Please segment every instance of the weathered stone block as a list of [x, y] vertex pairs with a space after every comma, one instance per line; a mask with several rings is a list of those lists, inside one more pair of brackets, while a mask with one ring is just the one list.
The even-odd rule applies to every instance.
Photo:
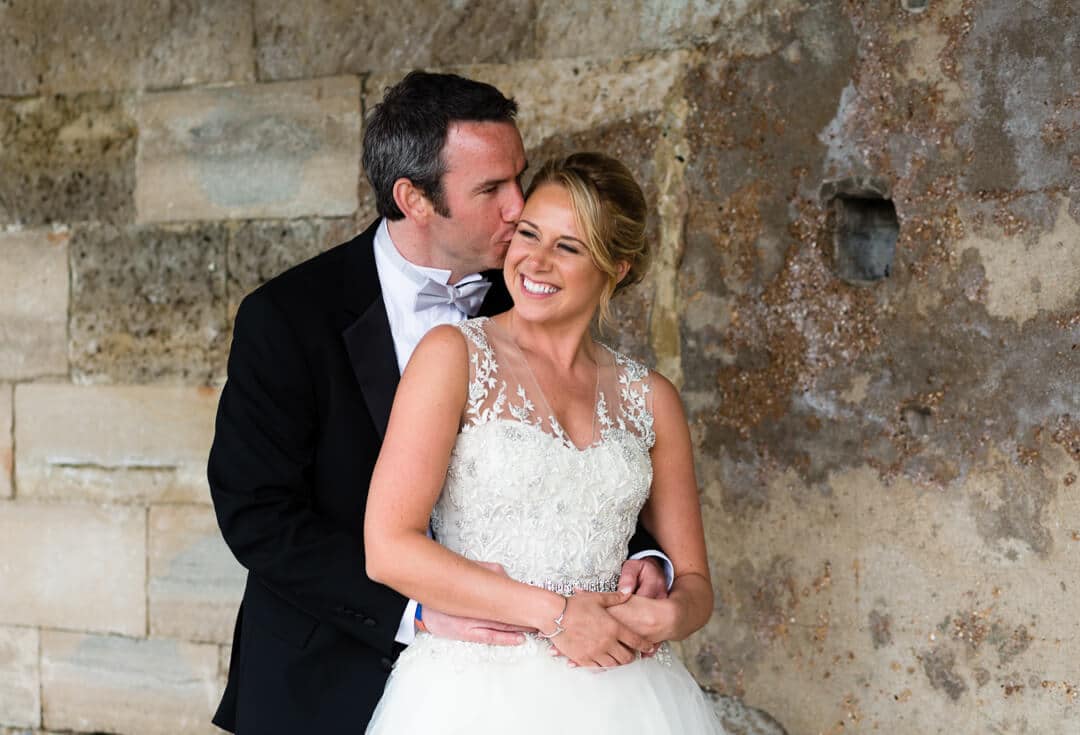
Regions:
[[7, 502], [0, 503], [0, 557], [3, 561], [4, 594], [0, 596], [0, 622], [135, 635], [144, 635], [146, 627], [145, 585], [146, 581], [146, 511], [134, 508], [46, 505]]
[[66, 375], [68, 371], [67, 352], [68, 274], [68, 232], [28, 231], [0, 233], [0, 379], [20, 379], [48, 375]]
[[90, 381], [144, 382], [166, 378], [204, 384], [223, 374], [227, 345], [225, 290], [225, 229], [220, 227], [174, 228], [96, 226], [78, 229], [71, 240], [72, 314], [70, 325], [71, 359], [75, 376]]
[[134, 164], [137, 130], [122, 98], [99, 94], [88, 94], [69, 97], [54, 97], [19, 100], [0, 100], [0, 169], [5, 173], [0, 179], [0, 222], [37, 226], [52, 223], [70, 224], [84, 221], [127, 222], [133, 218]]
[[0, 384], [0, 498], [9, 498], [12, 494], [13, 451], [13, 386]]
[[351, 219], [317, 220], [250, 221], [243, 223], [231, 233], [227, 255], [229, 316], [233, 317], [243, 297], [266, 281], [293, 266], [355, 236], [358, 232], [358, 223]]
[[[579, 59], [533, 61], [504, 65], [487, 64], [461, 66], [452, 70], [468, 77], [492, 84], [519, 103], [518, 125], [527, 149], [536, 147], [552, 136], [595, 132], [605, 126], [629, 123], [663, 110], [684, 74], [689, 55], [681, 50], [637, 59], [614, 61]], [[385, 89], [399, 81], [408, 70], [399, 68], [371, 75], [365, 82], [364, 108], [369, 110], [382, 99]]]
[[40, 65], [31, 41], [36, 31], [31, 14], [27, 12], [33, 5], [29, 3], [16, 4], [3, 2], [0, 6], [0, 59], [4, 60], [0, 66], [0, 96], [26, 96], [34, 94], [38, 90]]
[[13, 726], [36, 727], [40, 725], [40, 682], [38, 652], [39, 647], [38, 632], [35, 628], [0, 627], [0, 723]]
[[320, 4], [320, 13], [312, 14], [305, 7], [286, 0], [256, 0], [255, 13], [258, 76], [260, 80], [294, 79], [398, 69], [425, 68], [470, 63], [501, 63], [535, 56], [535, 2], [531, 0], [470, 0], [456, 3], [426, 2], [412, 3], [405, 14], [394, 4], [333, 2]]
[[692, 0], [634, 0], [618, 3], [598, 3], [587, 0], [537, 0], [536, 19], [532, 22], [537, 34], [535, 45], [538, 55], [546, 58], [595, 56], [598, 48], [608, 58], [723, 41], [745, 53], [761, 52], [768, 46], [768, 15], [778, 15], [797, 4], [797, 0], [770, 0], [768, 14], [761, 12], [761, 3], [745, 2], [731, 3], [699, 2]]
[[175, 87], [179, 85], [250, 81], [254, 74], [253, 23], [250, 5], [241, 2], [199, 3], [158, 0], [137, 3], [75, 2], [68, 0], [43, 0], [32, 3], [6, 3], [0, 6], [0, 27], [11, 31], [0, 31], [0, 52], [4, 52], [6, 78], [0, 81], [0, 94], [68, 93], [98, 90]]
[[150, 635], [193, 641], [227, 643], [231, 641], [236, 614], [243, 592], [246, 573], [232, 555], [221, 536], [212, 510], [205, 506], [156, 506], [150, 510], [149, 577]]
[[125, 638], [47, 631], [42, 633], [42, 698], [44, 724], [50, 728], [80, 731], [135, 732], [151, 735], [170, 735], [220, 732], [209, 723], [219, 693], [217, 674], [217, 647], [166, 640], [134, 640]]
[[206, 459], [212, 438], [217, 390], [176, 386], [76, 386], [65, 384], [30, 384], [17, 386], [15, 398], [17, 463], [16, 480], [20, 497], [129, 502], [210, 502], [205, 472]]
[[155, 89], [204, 84], [253, 82], [255, 78], [254, 21], [250, 3], [239, 0], [226, 0], [222, 2], [178, 2], [174, 0], [156, 0], [152, 5], [153, 18], [150, 32], [140, 36], [143, 45], [138, 68], [138, 84], [143, 89]]
[[155, 94], [144, 97], [138, 107], [140, 142], [136, 165], [136, 207], [139, 222], [211, 219], [286, 218], [314, 215], [349, 216], [357, 209], [360, 168], [360, 81], [354, 77], [338, 77], [309, 81]]

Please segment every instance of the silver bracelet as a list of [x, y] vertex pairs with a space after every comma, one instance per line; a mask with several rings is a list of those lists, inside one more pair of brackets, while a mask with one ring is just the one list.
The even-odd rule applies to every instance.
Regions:
[[548, 634], [537, 631], [537, 638], [548, 639], [552, 639], [566, 630], [562, 624], [568, 605], [569, 597], [564, 597], [564, 605], [562, 610], [558, 616], [553, 621], [555, 626], [555, 630]]

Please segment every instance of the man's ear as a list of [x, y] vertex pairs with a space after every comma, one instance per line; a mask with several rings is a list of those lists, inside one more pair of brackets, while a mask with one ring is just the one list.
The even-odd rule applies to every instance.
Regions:
[[392, 191], [395, 203], [407, 219], [422, 224], [433, 214], [434, 209], [430, 201], [424, 193], [409, 179], [403, 177], [395, 180]]

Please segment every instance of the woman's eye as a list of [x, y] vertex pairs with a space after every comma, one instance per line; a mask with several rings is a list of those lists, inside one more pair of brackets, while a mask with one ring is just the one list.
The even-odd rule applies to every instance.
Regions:
[[577, 254], [581, 251], [575, 246], [567, 243], [560, 243], [558, 246], [560, 249], [570, 253]]
[[524, 237], [531, 239], [537, 239], [536, 233], [526, 228], [519, 228], [517, 232]]

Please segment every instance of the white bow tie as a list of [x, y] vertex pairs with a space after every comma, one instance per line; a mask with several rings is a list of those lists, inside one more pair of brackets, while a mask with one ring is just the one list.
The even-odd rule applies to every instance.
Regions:
[[441, 304], [453, 305], [468, 316], [474, 316], [479, 310], [484, 298], [492, 284], [485, 280], [478, 280], [457, 286], [440, 283], [428, 278], [417, 295], [414, 308], [416, 312]]

